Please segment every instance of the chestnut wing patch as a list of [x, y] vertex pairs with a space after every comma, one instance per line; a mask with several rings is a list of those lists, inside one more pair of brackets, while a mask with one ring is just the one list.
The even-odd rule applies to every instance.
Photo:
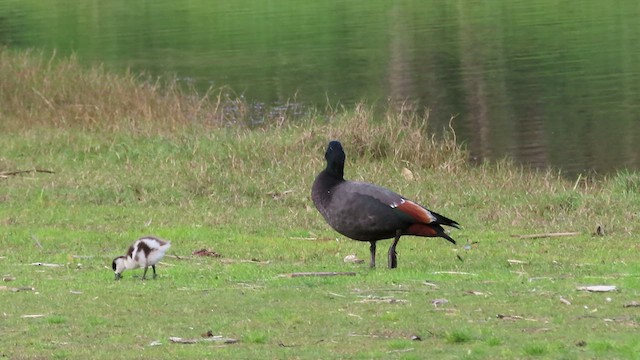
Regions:
[[420, 223], [429, 224], [437, 221], [436, 217], [431, 214], [431, 212], [419, 205], [409, 200], [403, 199], [399, 204], [392, 204], [391, 207], [411, 217], [414, 221]]

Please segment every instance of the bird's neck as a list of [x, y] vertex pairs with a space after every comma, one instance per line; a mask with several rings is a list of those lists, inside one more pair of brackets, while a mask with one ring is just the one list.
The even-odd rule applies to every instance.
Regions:
[[341, 183], [345, 181], [342, 176], [338, 176], [334, 173], [328, 169], [326, 169], [320, 173], [316, 179], [313, 185], [312, 192], [312, 196], [315, 201], [323, 203], [330, 200], [332, 193], [332, 189]]
[[342, 162], [330, 162], [324, 171], [326, 173], [330, 176], [335, 178], [341, 181], [344, 181], [344, 163]]

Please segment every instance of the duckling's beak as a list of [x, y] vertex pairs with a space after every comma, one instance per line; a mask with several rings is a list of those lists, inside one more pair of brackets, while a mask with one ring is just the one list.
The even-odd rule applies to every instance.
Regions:
[[121, 278], [121, 274], [119, 273], [115, 273], [115, 280], [119, 280]]

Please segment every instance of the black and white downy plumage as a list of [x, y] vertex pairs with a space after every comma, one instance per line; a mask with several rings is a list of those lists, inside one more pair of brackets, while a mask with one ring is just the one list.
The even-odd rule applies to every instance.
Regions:
[[336, 141], [331, 141], [328, 146], [325, 155], [327, 166], [316, 178], [312, 188], [312, 199], [316, 207], [330, 226], [339, 233], [354, 240], [370, 242], [371, 257], [370, 266], [375, 268], [376, 244], [377, 240], [395, 238], [388, 252], [388, 262], [389, 268], [395, 268], [397, 264], [396, 246], [402, 235], [410, 235], [426, 237], [441, 237], [455, 244], [455, 240], [445, 233], [443, 225], [459, 228], [459, 224], [455, 221], [432, 211], [383, 187], [368, 183], [345, 180], [343, 176], [346, 156], [340, 142]]
[[152, 236], [147, 236], [136, 240], [129, 248], [126, 255], [117, 257], [112, 261], [112, 268], [115, 273], [115, 280], [119, 280], [122, 276], [122, 272], [127, 269], [134, 269], [142, 267], [145, 269], [141, 280], [146, 280], [146, 273], [149, 266], [153, 268], [153, 279], [157, 278], [155, 265], [164, 257], [166, 251], [170, 248], [171, 243]]

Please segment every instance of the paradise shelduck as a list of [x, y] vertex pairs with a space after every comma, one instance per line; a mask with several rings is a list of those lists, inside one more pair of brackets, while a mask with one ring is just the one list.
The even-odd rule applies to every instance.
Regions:
[[164, 257], [166, 251], [170, 248], [171, 243], [152, 236], [149, 236], [140, 238], [133, 243], [129, 248], [126, 255], [117, 257], [112, 261], [112, 268], [115, 273], [115, 280], [120, 280], [122, 273], [125, 269], [134, 269], [144, 267], [144, 272], [141, 280], [146, 280], [146, 273], [149, 266], [153, 268], [153, 279], [157, 278], [155, 265]]
[[331, 141], [328, 145], [325, 155], [327, 166], [315, 179], [312, 189], [312, 199], [316, 207], [331, 227], [341, 234], [355, 240], [369, 242], [371, 256], [370, 267], [375, 268], [376, 244], [378, 240], [394, 238], [394, 243], [389, 247], [388, 258], [389, 268], [395, 268], [397, 264], [397, 255], [395, 249], [402, 235], [410, 235], [428, 237], [441, 237], [455, 244], [455, 240], [445, 233], [442, 225], [459, 228], [459, 223], [434, 212], [383, 187], [364, 182], [348, 181], [344, 179], [344, 166], [346, 157], [341, 143], [337, 141]]

